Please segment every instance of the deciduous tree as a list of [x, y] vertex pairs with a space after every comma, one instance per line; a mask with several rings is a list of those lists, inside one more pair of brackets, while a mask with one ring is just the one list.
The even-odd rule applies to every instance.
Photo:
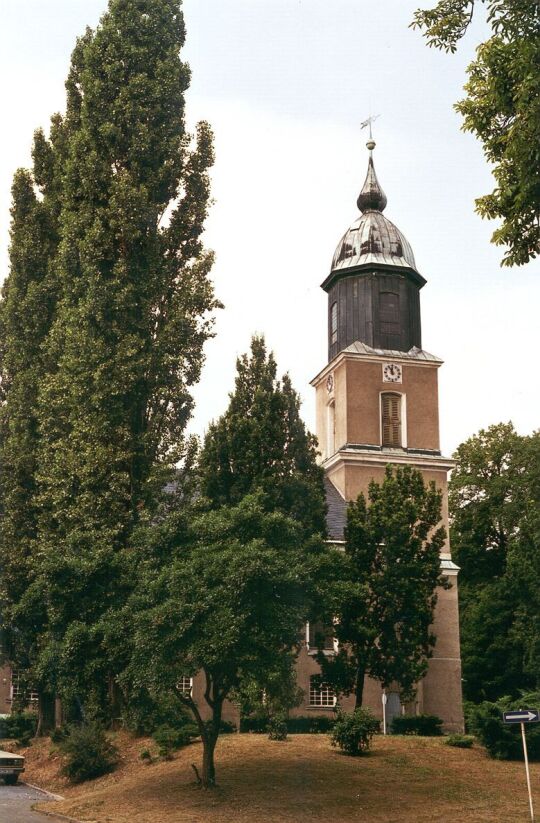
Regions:
[[[148, 564], [139, 570], [140, 586], [132, 612], [134, 616], [134, 652], [131, 665], [124, 676], [130, 683], [144, 684], [162, 693], [165, 689], [192, 711], [203, 741], [202, 781], [205, 787], [213, 787], [216, 779], [214, 753], [220, 730], [224, 702], [233, 690], [248, 682], [264, 682], [269, 671], [275, 671], [278, 661], [289, 675], [300, 639], [299, 629], [308, 618], [323, 570], [331, 564], [330, 551], [319, 537], [306, 542], [301, 524], [279, 512], [268, 512], [263, 493], [245, 496], [237, 506], [224, 506], [215, 511], [207, 511], [188, 521], [181, 515], [173, 516], [162, 527], [164, 533], [158, 543], [165, 542], [169, 548], [167, 564], [156, 569], [154, 550], [150, 550]], [[201, 672], [205, 680], [204, 706], [180, 689], [181, 676]]]
[[501, 423], [482, 430], [459, 446], [455, 454], [456, 464], [450, 483], [451, 536], [454, 556], [460, 568], [460, 613], [464, 694], [470, 701], [495, 700], [505, 695], [517, 696], [520, 690], [535, 686], [540, 672], [535, 628], [538, 624], [540, 611], [534, 580], [538, 569], [540, 490], [537, 465], [539, 435], [524, 437], [518, 435], [511, 423]]
[[441, 0], [431, 9], [417, 11], [412, 25], [422, 28], [430, 46], [453, 52], [467, 29], [476, 8], [485, 6], [492, 36], [479, 45], [476, 58], [468, 68], [467, 97], [455, 105], [464, 118], [464, 129], [475, 134], [481, 142], [487, 159], [492, 166], [496, 184], [492, 192], [476, 199], [477, 212], [484, 217], [502, 221], [492, 237], [493, 243], [507, 247], [502, 260], [503, 265], [521, 265], [536, 257], [540, 250], [540, 155], [537, 147], [540, 128], [540, 8], [537, 0]]
[[430, 628], [437, 598], [436, 588], [447, 584], [441, 573], [439, 555], [445, 539], [445, 531], [441, 524], [441, 492], [431, 483], [426, 486], [418, 470], [388, 466], [383, 483], [371, 482], [367, 501], [363, 493], [349, 506], [345, 539], [347, 567], [344, 580], [334, 589], [333, 609], [336, 639], [340, 642], [336, 657], [319, 656], [323, 679], [332, 684], [339, 693], [355, 693], [357, 708], [362, 705], [365, 675], [379, 680], [384, 688], [398, 682], [404, 696], [411, 695], [426, 670], [435, 640]]

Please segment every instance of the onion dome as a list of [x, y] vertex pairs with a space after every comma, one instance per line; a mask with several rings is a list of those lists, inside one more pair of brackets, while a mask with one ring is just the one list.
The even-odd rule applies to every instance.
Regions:
[[358, 207], [362, 213], [343, 236], [336, 249], [332, 262], [331, 272], [336, 272], [365, 265], [376, 264], [411, 269], [418, 274], [412, 249], [408, 241], [395, 225], [382, 214], [387, 204], [387, 198], [377, 178], [374, 165], [372, 151], [376, 143], [370, 139], [367, 144], [370, 154], [366, 178], [357, 201]]

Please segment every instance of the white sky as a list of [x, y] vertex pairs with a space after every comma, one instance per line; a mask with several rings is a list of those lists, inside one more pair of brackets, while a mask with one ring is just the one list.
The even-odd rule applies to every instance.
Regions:
[[[184, 0], [188, 37], [184, 54], [194, 73], [187, 106], [190, 123], [206, 118], [215, 129], [217, 161], [213, 174], [214, 207], [207, 225], [207, 243], [218, 255], [213, 274], [218, 296], [227, 305], [218, 318], [216, 338], [207, 345], [207, 363], [196, 394], [197, 408], [192, 429], [201, 434], [209, 420], [223, 412], [234, 378], [236, 356], [248, 348], [252, 332], [264, 332], [282, 371], [288, 370], [303, 399], [303, 414], [309, 426], [314, 428], [314, 398], [308, 381], [327, 363], [326, 295], [318, 286], [327, 275], [335, 246], [357, 214], [355, 202], [367, 168], [366, 132], [358, 125], [370, 112], [382, 115], [375, 125], [377, 174], [390, 202], [385, 213], [411, 241], [418, 267], [428, 281], [422, 292], [423, 346], [446, 361], [440, 373], [442, 448], [447, 452], [480, 428], [510, 418], [522, 434], [537, 428], [540, 387], [537, 359], [540, 262], [512, 270], [499, 268], [502, 252], [488, 243], [494, 227], [474, 214], [474, 198], [492, 189], [492, 180], [477, 141], [460, 132], [460, 119], [451, 105], [462, 96], [465, 69], [486, 29], [477, 20], [456, 56], [448, 56], [427, 48], [420, 34], [408, 29], [417, 0]], [[107, 0], [0, 0], [1, 140], [0, 165], [0, 273], [6, 276], [11, 175], [19, 165], [29, 165], [32, 132], [64, 105], [64, 81], [76, 36], [97, 22]]]

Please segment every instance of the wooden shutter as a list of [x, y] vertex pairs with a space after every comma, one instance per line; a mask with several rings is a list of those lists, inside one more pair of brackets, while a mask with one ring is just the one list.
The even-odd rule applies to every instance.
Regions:
[[382, 394], [382, 446], [401, 447], [401, 395], [390, 393]]

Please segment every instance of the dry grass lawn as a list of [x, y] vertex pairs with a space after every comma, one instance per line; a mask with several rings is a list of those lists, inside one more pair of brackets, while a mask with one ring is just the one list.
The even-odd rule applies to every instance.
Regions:
[[[523, 764], [491, 761], [480, 748], [456, 750], [433, 738], [375, 737], [371, 756], [351, 759], [331, 748], [326, 735], [294, 735], [285, 742], [272, 742], [260, 735], [225, 735], [218, 744], [217, 757], [219, 788], [205, 792], [196, 787], [190, 763], [200, 761], [201, 745], [196, 743], [178, 752], [172, 762], [160, 762], [146, 766], [139, 759], [139, 753], [150, 741], [134, 740], [121, 733], [118, 738], [123, 754], [121, 767], [113, 774], [78, 787], [69, 787], [58, 777], [59, 757], [49, 755], [49, 743], [45, 740], [28, 750], [27, 780], [64, 795], [64, 801], [46, 804], [46, 810], [59, 812], [86, 823], [284, 823], [312, 822], [317, 823], [383, 823], [421, 823], [431, 821], [456, 821], [467, 823], [510, 823], [529, 820]], [[540, 811], [540, 764], [532, 764], [532, 781]]]

